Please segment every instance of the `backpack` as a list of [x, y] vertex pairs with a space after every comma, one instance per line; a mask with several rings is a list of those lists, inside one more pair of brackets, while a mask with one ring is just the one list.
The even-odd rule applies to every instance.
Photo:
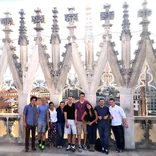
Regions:
[[98, 151], [102, 151], [102, 148], [100, 139], [99, 137], [96, 141], [95, 145], [95, 149]]

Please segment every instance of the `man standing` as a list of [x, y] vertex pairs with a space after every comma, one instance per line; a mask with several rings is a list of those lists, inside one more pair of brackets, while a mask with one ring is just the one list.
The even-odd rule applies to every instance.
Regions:
[[[83, 122], [82, 122], [81, 118], [86, 109], [86, 104], [89, 102], [85, 100], [85, 93], [81, 92], [80, 95], [80, 99], [79, 101], [75, 103], [75, 109], [77, 129], [78, 145], [78, 151], [81, 152], [82, 152], [82, 146], [84, 150], [87, 150], [86, 142], [87, 138], [87, 131], [86, 124]], [[84, 136], [84, 143], [81, 147], [81, 136], [83, 130]]]
[[106, 105], [105, 107], [105, 102], [103, 98], [102, 97], [99, 101], [99, 106], [95, 107], [96, 113], [97, 111], [98, 119], [98, 129], [100, 137], [100, 138], [102, 149], [103, 154], [105, 152], [107, 154], [109, 153], [108, 148], [108, 137], [109, 133], [108, 135], [109, 127], [108, 121], [109, 113], [109, 109]]
[[109, 102], [110, 104], [109, 110], [111, 115], [110, 118], [111, 120], [112, 118], [111, 125], [115, 138], [117, 147], [116, 151], [119, 153], [122, 153], [124, 149], [125, 143], [124, 136], [124, 132], [123, 123], [126, 129], [127, 127], [128, 129], [128, 125], [126, 120], [126, 116], [123, 109], [119, 106], [115, 104], [115, 101], [112, 97]]
[[[75, 104], [72, 103], [72, 99], [73, 101], [72, 97], [68, 97], [68, 101], [66, 106], [65, 104], [64, 110], [65, 126], [65, 134], [69, 135], [68, 136], [68, 145], [66, 149], [67, 151], [71, 149], [74, 153], [75, 149], [75, 143], [77, 130], [76, 132], [75, 116]], [[71, 134], [72, 136], [72, 141], [71, 138]]]
[[47, 119], [46, 116], [47, 110], [49, 109], [49, 105], [47, 104], [47, 100], [45, 97], [41, 99], [41, 103], [42, 102], [38, 107], [38, 128], [37, 126], [38, 138], [39, 146], [43, 151], [45, 148], [45, 142], [46, 134], [45, 136], [46, 132]]
[[30, 104], [25, 106], [23, 113], [23, 121], [26, 132], [25, 135], [26, 135], [25, 138], [25, 152], [28, 152], [29, 150], [29, 144], [30, 132], [31, 130], [32, 140], [32, 150], [36, 150], [35, 145], [35, 135], [37, 123], [38, 113], [37, 108], [35, 104], [36, 104], [37, 98], [36, 96], [32, 96], [30, 99]]

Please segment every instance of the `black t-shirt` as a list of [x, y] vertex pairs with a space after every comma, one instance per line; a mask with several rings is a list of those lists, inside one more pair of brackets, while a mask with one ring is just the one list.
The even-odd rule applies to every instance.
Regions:
[[67, 112], [67, 119], [69, 119], [74, 120], [75, 118], [75, 104], [73, 103], [70, 107], [68, 104], [64, 106], [64, 112]]

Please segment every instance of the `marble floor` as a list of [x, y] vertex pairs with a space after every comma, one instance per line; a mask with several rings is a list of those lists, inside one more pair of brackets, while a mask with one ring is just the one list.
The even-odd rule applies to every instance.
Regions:
[[[74, 152], [68, 151], [68, 152], [64, 149], [66, 148], [60, 149], [55, 148], [50, 149], [46, 148], [43, 152], [39, 149], [38, 150], [38, 147], [36, 151], [30, 151], [27, 153], [24, 152], [24, 146], [15, 144], [4, 144], [0, 143], [0, 156], [81, 156], [103, 156], [107, 154], [102, 153], [95, 151], [97, 152], [82, 151], [82, 153], [77, 152], [77, 151], [73, 153]], [[110, 150], [109, 154], [107, 155], [112, 156], [156, 156], [156, 149], [154, 150], [136, 149], [138, 150], [132, 151], [126, 151], [120, 154], [116, 153], [114, 150]]]

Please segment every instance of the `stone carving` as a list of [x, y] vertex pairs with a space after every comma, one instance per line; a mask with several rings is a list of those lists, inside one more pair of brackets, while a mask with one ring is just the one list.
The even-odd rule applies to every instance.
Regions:
[[110, 33], [110, 28], [112, 25], [111, 23], [110, 25], [110, 20], [113, 20], [114, 18], [114, 11], [109, 11], [109, 10], [111, 6], [110, 4], [105, 4], [107, 5], [104, 5], [105, 12], [101, 12], [100, 14], [100, 18], [101, 20], [105, 20], [105, 24], [103, 24], [103, 26], [105, 30], [103, 37], [104, 41], [106, 41], [111, 40], [112, 36]]
[[32, 22], [37, 25], [36, 26], [34, 29], [38, 32], [42, 31], [44, 29], [41, 27], [41, 23], [45, 23], [45, 19], [44, 15], [39, 15], [43, 12], [40, 11], [42, 10], [38, 8], [35, 10], [34, 10], [37, 15], [36, 16], [32, 16]]
[[29, 42], [26, 35], [27, 33], [27, 29], [26, 28], [24, 19], [26, 19], [24, 17], [25, 13], [23, 9], [21, 9], [19, 13], [21, 15], [20, 20], [21, 18], [20, 22], [19, 33], [19, 37], [18, 44], [21, 45], [28, 45]]
[[59, 34], [59, 27], [57, 17], [58, 19], [57, 13], [58, 15], [58, 11], [56, 7], [54, 7], [53, 11], [52, 9], [53, 15], [53, 24], [51, 30], [52, 28], [52, 33], [50, 41], [50, 43], [54, 42], [55, 43], [57, 39], [58, 43], [62, 43], [61, 42]]
[[12, 15], [8, 12], [6, 12], [4, 13], [6, 17], [5, 18], [1, 18], [0, 20], [2, 25], [6, 26], [5, 27], [3, 30], [5, 33], [5, 38], [3, 40], [4, 44], [6, 42], [11, 43], [12, 41], [9, 37], [10, 32], [12, 32], [12, 30], [10, 28], [11, 25], [13, 25], [13, 19], [9, 16]]
[[74, 25], [75, 21], [78, 21], [78, 13], [72, 13], [76, 10], [75, 9], [74, 7], [69, 7], [68, 10], [69, 10], [69, 14], [65, 14], [65, 21], [68, 22], [69, 22], [69, 26], [66, 27], [69, 29], [69, 35], [67, 39], [68, 39], [69, 43], [75, 42], [76, 38], [74, 34], [74, 29], [77, 27]]
[[122, 35], [129, 35], [131, 39], [131, 33], [129, 28], [130, 28], [129, 17], [128, 10], [129, 6], [126, 1], [123, 6], [124, 10], [123, 13], [124, 13], [123, 17], [122, 30], [121, 37], [120, 38], [121, 40]]
[[148, 26], [150, 22], [148, 20], [148, 16], [151, 16], [152, 12], [152, 10], [151, 9], [147, 9], [147, 2], [148, 1], [144, 0], [143, 4], [141, 5], [143, 5], [143, 9], [142, 9], [138, 11], [138, 17], [142, 17], [142, 20], [140, 24], [142, 25], [143, 29], [142, 34], [141, 32], [141, 37], [145, 37], [145, 38], [149, 36], [148, 27]]

